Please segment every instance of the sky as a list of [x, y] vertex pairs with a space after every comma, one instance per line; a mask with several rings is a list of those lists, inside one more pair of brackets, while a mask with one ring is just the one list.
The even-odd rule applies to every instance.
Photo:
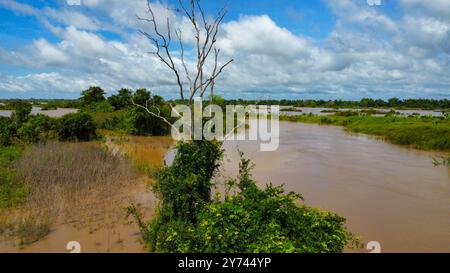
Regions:
[[[362, 98], [450, 98], [450, 0], [209, 0], [201, 0], [203, 8], [210, 19], [225, 4], [229, 10], [220, 30], [216, 45], [221, 49], [220, 64], [232, 58], [234, 62], [221, 75], [216, 84], [216, 92], [226, 98], [263, 99], [343, 99], [358, 100]], [[94, 85], [101, 86], [109, 95], [121, 88], [146, 88], [167, 98], [179, 98], [172, 72], [153, 55], [154, 45], [138, 31], [151, 31], [150, 24], [137, 20], [137, 15], [146, 16], [146, 0], [0, 0], [0, 98], [77, 98], [82, 90]], [[181, 29], [186, 45], [186, 60], [189, 70], [194, 69], [195, 55], [193, 49], [192, 28], [180, 14], [166, 7], [176, 8], [178, 0], [150, 1], [159, 22], [170, 19], [174, 29]], [[179, 47], [173, 46], [172, 51], [177, 67], [181, 66]]]

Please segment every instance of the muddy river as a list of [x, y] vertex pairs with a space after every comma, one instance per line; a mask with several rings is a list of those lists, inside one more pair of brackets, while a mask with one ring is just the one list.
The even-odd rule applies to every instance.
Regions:
[[225, 144], [226, 154], [223, 174], [232, 176], [237, 174], [237, 163], [239, 159], [238, 149], [255, 162], [254, 178], [262, 185], [270, 181], [276, 184], [285, 184], [286, 190], [300, 192], [305, 198], [308, 205], [315, 206], [335, 212], [347, 218], [348, 227], [352, 232], [362, 236], [364, 242], [376, 241], [380, 243], [383, 252], [437, 252], [450, 252], [450, 167], [434, 167], [432, 157], [444, 154], [416, 150], [393, 145], [368, 136], [347, 133], [341, 127], [282, 122], [280, 126], [280, 146], [276, 152], [259, 152], [259, 142], [245, 141], [229, 141]]
[[[347, 133], [340, 127], [296, 123], [280, 122], [280, 146], [276, 152], [260, 152], [259, 141], [227, 141], [224, 145], [226, 153], [222, 169], [223, 176], [236, 177], [239, 159], [238, 150], [242, 152], [256, 164], [253, 175], [261, 186], [270, 181], [277, 185], [284, 184], [287, 190], [301, 193], [305, 198], [307, 204], [335, 212], [347, 218], [347, 226], [353, 233], [362, 236], [362, 242], [377, 241], [381, 244], [381, 252], [450, 252], [450, 168], [442, 166], [434, 167], [432, 157], [450, 155], [441, 153], [416, 150], [390, 144], [366, 135]], [[66, 226], [53, 228], [51, 233], [43, 240], [22, 250], [26, 252], [67, 252], [65, 246], [68, 241], [77, 240], [82, 244], [82, 252], [140, 252], [144, 250], [138, 242], [139, 236], [137, 227], [120, 223], [113, 229], [96, 231], [72, 229]], [[143, 183], [134, 190], [148, 213], [154, 209], [154, 200]], [[142, 157], [141, 152], [154, 149], [142, 146], [135, 146], [136, 159]], [[12, 252], [18, 249], [0, 245], [0, 252]], [[162, 147], [158, 151], [167, 150], [167, 144], [157, 144]], [[158, 159], [163, 155], [157, 154]]]

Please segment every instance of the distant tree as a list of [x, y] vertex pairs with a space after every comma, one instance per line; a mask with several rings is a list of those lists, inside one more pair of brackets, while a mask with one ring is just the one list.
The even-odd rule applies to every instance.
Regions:
[[11, 144], [12, 144], [14, 133], [14, 128], [12, 125], [12, 119], [8, 117], [4, 117], [0, 116], [0, 146], [7, 146]]
[[21, 124], [27, 121], [30, 114], [32, 110], [32, 106], [31, 103], [21, 100], [17, 100], [12, 104], [15, 110], [12, 116], [12, 119], [15, 124], [16, 128], [20, 128]]
[[90, 115], [85, 113], [74, 113], [63, 116], [60, 120], [58, 131], [58, 136], [61, 141], [88, 141], [94, 139], [96, 136], [96, 127]]
[[23, 123], [21, 127], [19, 128], [17, 133], [20, 139], [27, 142], [34, 143], [47, 140], [51, 136], [51, 131], [55, 129], [55, 123], [53, 119], [45, 115], [39, 114], [29, 118], [27, 122]]
[[105, 100], [105, 94], [104, 90], [99, 87], [95, 86], [93, 86], [83, 91], [81, 94], [80, 100], [83, 104], [84, 106], [92, 104], [101, 102]]
[[151, 99], [151, 92], [147, 91], [145, 88], [141, 88], [136, 90], [132, 97], [132, 101], [136, 104], [145, 106], [148, 105], [148, 104]]
[[360, 102], [360, 106], [363, 107], [374, 107], [376, 104], [374, 100], [370, 98], [363, 98]]
[[396, 107], [400, 106], [401, 102], [398, 98], [392, 98], [388, 100], [388, 105], [391, 107]]
[[[133, 94], [132, 99], [134, 106], [128, 112], [128, 118], [130, 133], [136, 135], [166, 135], [169, 131], [168, 124], [165, 123], [158, 117], [149, 113], [148, 109], [154, 113], [158, 113], [158, 116], [165, 118], [167, 120], [171, 120], [170, 114], [171, 110], [168, 105], [164, 102], [163, 98], [159, 96], [153, 96], [150, 92], [145, 89], [139, 89]], [[145, 108], [137, 106], [142, 104]]]
[[120, 110], [128, 107], [132, 105], [132, 91], [128, 89], [123, 88], [118, 91], [118, 94], [110, 96], [108, 99], [108, 103], [109, 102], [111, 106], [113, 106], [115, 110]]

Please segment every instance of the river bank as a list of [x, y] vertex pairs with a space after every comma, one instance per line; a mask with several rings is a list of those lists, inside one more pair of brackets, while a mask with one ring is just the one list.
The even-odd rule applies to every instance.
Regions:
[[320, 116], [314, 115], [280, 116], [280, 120], [284, 121], [326, 125], [332, 125], [343, 126], [346, 130], [356, 133], [363, 133], [376, 136], [395, 144], [408, 146], [414, 148], [426, 150], [433, 150], [450, 151], [450, 119], [443, 117], [419, 117], [377, 116], [359, 115], [352, 113], [349, 116], [341, 115]]
[[[114, 134], [107, 142], [57, 144], [53, 150], [57, 154], [46, 154], [47, 146], [26, 148], [23, 157], [14, 165], [21, 169], [16, 170], [27, 181], [26, 185], [44, 184], [46, 194], [44, 199], [32, 186], [29, 195], [20, 207], [0, 210], [0, 226], [7, 227], [12, 231], [5, 230], [0, 238], [0, 252], [68, 252], [66, 246], [69, 241], [76, 241], [80, 243], [82, 252], [146, 252], [140, 241], [139, 227], [125, 219], [125, 208], [133, 203], [141, 207], [147, 218], [151, 216], [155, 209], [156, 200], [150, 188], [152, 182], [147, 173], [148, 169], [141, 166], [146, 165], [156, 169], [163, 165], [165, 153], [171, 148], [172, 140], [166, 137], [134, 137]], [[26, 233], [35, 231], [32, 224], [26, 232], [17, 233], [18, 228], [11, 227], [21, 219], [28, 219], [30, 215], [49, 215], [47, 223], [48, 231], [38, 237], [31, 237]], [[22, 163], [34, 160], [29, 169], [39, 169], [51, 176], [52, 184], [44, 183], [40, 177], [47, 177], [42, 174], [26, 178], [27, 168]], [[69, 174], [80, 178], [75, 180], [76, 187], [69, 187], [59, 181]], [[54, 162], [49, 164], [43, 162], [45, 158], [70, 163], [70, 170], [63, 167], [67, 164]], [[61, 158], [60, 151], [72, 154], [69, 158]], [[87, 154], [95, 153], [89, 160]], [[36, 149], [41, 158], [37, 159]], [[91, 172], [89, 165], [93, 167]]]
[[448, 235], [450, 208], [450, 169], [444, 166], [434, 167], [432, 157], [443, 156], [450, 156], [448, 152], [423, 151], [395, 145], [381, 141], [371, 136], [346, 132], [342, 127], [289, 122], [280, 122], [280, 148], [274, 152], [260, 152], [258, 141], [228, 141], [224, 144], [225, 156], [222, 176], [233, 177], [238, 173], [236, 163], [239, 158], [239, 150], [255, 164], [253, 175], [261, 186], [269, 182], [284, 184], [286, 189], [301, 193], [305, 198], [308, 205], [336, 212], [346, 218], [349, 230], [362, 237], [363, 242], [376, 241], [381, 242], [382, 252], [450, 252], [450, 239]]

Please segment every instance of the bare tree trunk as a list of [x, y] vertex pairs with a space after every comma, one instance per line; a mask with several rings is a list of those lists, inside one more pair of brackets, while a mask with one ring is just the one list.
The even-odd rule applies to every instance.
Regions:
[[[180, 60], [182, 68], [180, 71], [175, 63], [172, 50], [172, 26], [169, 18], [167, 18], [165, 28], [167, 33], [161, 32], [161, 26], [157, 23], [151, 2], [147, 1], [147, 11], [148, 17], [143, 18], [138, 16], [139, 20], [149, 23], [152, 27], [152, 32], [139, 31], [144, 35], [154, 44], [155, 50], [154, 55], [173, 72], [178, 87], [180, 99], [184, 101], [187, 97], [188, 105], [193, 113], [193, 108], [194, 98], [198, 96], [202, 101], [206, 92], [209, 88], [210, 91], [211, 103], [213, 99], [216, 80], [226, 67], [232, 63], [232, 59], [219, 66], [219, 58], [220, 50], [216, 46], [220, 26], [227, 12], [225, 7], [219, 10], [217, 14], [213, 19], [208, 21], [200, 4], [200, 0], [188, 0], [189, 4], [187, 8], [183, 0], [178, 0], [178, 7], [175, 9], [168, 9], [178, 13], [188, 19], [194, 31], [195, 44], [193, 48], [196, 52], [195, 76], [191, 77], [190, 71], [185, 59], [185, 45], [183, 41], [182, 33], [181, 29], [175, 29], [174, 32], [177, 37], [180, 47]], [[205, 66], [209, 59], [211, 51], [214, 51], [214, 56], [212, 60], [214, 63], [213, 68], [209, 76], [205, 77]], [[165, 122], [168, 122], [158, 114], [151, 111], [145, 106], [141, 106], [153, 115], [158, 116]], [[186, 97], [185, 90], [189, 90], [188, 96]], [[184, 87], [188, 83], [188, 88]]]

